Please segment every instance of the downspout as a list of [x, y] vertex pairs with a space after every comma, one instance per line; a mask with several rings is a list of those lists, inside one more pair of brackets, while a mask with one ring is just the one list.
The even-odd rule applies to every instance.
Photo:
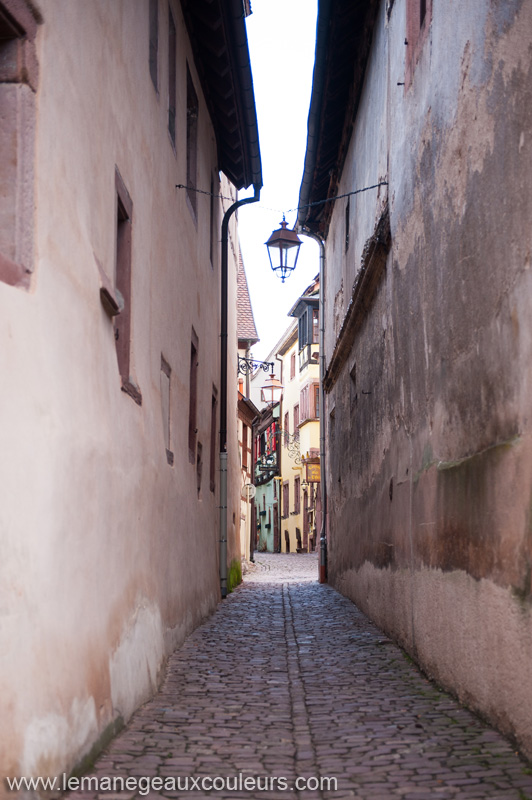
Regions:
[[[245, 394], [246, 398], [250, 398], [250, 375], [248, 369], [245, 374], [245, 382], [246, 392]], [[245, 351], [245, 355], [246, 359], [250, 359], [250, 352], [251, 348], [249, 340]]]
[[227, 453], [227, 373], [228, 351], [228, 243], [229, 221], [233, 213], [243, 205], [258, 202], [260, 198], [261, 185], [254, 185], [254, 196], [250, 198], [244, 198], [233, 203], [225, 213], [222, 223], [221, 262], [221, 338], [220, 407], [220, 512], [219, 530], [220, 560], [219, 568], [221, 595], [222, 599], [227, 596]]
[[319, 576], [319, 583], [327, 583], [327, 539], [326, 535], [327, 513], [327, 493], [325, 463], [326, 454], [325, 449], [325, 396], [324, 387], [325, 365], [325, 348], [324, 344], [325, 328], [325, 317], [324, 313], [325, 299], [325, 244], [321, 237], [302, 226], [298, 226], [297, 230], [302, 234], [311, 238], [318, 243], [320, 251], [319, 262], [319, 281], [320, 285], [319, 296], [319, 364], [320, 368], [319, 372], [320, 436], [320, 484], [322, 511], [322, 521], [320, 535]]
[[319, 332], [320, 362], [320, 454], [322, 514], [322, 523], [320, 537], [319, 579], [321, 584], [327, 582], [327, 541], [326, 537], [327, 515], [327, 491], [325, 473], [325, 441], [324, 394], [323, 382], [325, 371], [324, 330], [325, 260], [325, 248], [323, 239], [306, 227], [311, 191], [314, 180], [322, 119], [322, 103], [326, 88], [325, 80], [328, 51], [328, 37], [332, 12], [332, 0], [319, 0], [316, 34], [316, 45], [311, 98], [308, 120], [307, 150], [305, 156], [304, 168], [299, 197], [299, 207], [296, 230], [316, 240], [320, 248], [320, 299], [319, 303], [320, 325]]

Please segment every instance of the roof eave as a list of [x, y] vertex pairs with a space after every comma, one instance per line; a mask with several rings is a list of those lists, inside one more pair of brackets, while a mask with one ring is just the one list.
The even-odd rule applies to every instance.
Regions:
[[253, 185], [256, 189], [262, 187], [262, 172], [258, 128], [243, 4], [242, 0], [213, 0], [207, 4], [204, 0], [181, 0], [182, 9], [193, 51], [195, 62], [215, 132], [218, 152], [219, 166], [236, 188], [241, 189]]
[[319, 0], [315, 62], [308, 123], [307, 145], [299, 199], [298, 228], [326, 237], [333, 205], [324, 201], [335, 197], [361, 93], [375, 22], [380, 0]]

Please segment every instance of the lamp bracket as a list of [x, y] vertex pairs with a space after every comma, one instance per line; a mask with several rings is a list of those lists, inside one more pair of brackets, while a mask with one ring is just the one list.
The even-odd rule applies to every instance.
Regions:
[[274, 362], [266, 362], [238, 356], [238, 374], [246, 375], [251, 374], [254, 370], [261, 369], [267, 374], [269, 370], [273, 375], [274, 366]]

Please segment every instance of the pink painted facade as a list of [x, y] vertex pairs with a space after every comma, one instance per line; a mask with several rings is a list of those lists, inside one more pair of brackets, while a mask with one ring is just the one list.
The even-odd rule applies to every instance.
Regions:
[[[251, 72], [244, 62], [223, 75], [229, 86], [225, 108], [219, 112], [201, 36], [191, 35], [201, 3], [100, 0], [85, 2], [2, 0], [0, 7], [1, 54], [0, 81], [0, 369], [0, 480], [2, 484], [0, 625], [0, 763], [2, 775], [54, 775], [71, 769], [96, 748], [156, 690], [168, 655], [219, 602], [218, 503], [218, 442], [220, 375], [220, 229], [223, 212], [230, 202], [210, 195], [236, 196], [236, 189], [258, 181], [250, 144], [252, 123], [241, 114], [237, 132], [227, 133], [224, 114], [241, 107], [243, 87]], [[237, 259], [229, 248], [229, 443], [228, 560], [239, 550], [240, 480], [237, 439], [236, 314]], [[245, 24], [230, 4], [208, 4], [219, 37], [217, 53], [226, 60]], [[235, 216], [230, 225], [230, 241], [237, 242]], [[175, 187], [180, 184], [206, 191], [206, 195]], [[236, 167], [228, 152], [240, 156]]]

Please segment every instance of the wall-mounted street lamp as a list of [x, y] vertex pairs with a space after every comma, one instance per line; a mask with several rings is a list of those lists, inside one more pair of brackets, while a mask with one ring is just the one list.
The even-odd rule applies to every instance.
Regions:
[[297, 234], [294, 230], [288, 230], [288, 224], [283, 213], [283, 220], [281, 223], [281, 228], [273, 232], [266, 243], [272, 270], [280, 277], [283, 283], [296, 267], [300, 247], [302, 243]]
[[280, 400], [284, 386], [278, 378], [272, 373], [268, 377], [264, 385], [260, 387], [261, 389], [263, 400], [269, 404], [273, 404]]

